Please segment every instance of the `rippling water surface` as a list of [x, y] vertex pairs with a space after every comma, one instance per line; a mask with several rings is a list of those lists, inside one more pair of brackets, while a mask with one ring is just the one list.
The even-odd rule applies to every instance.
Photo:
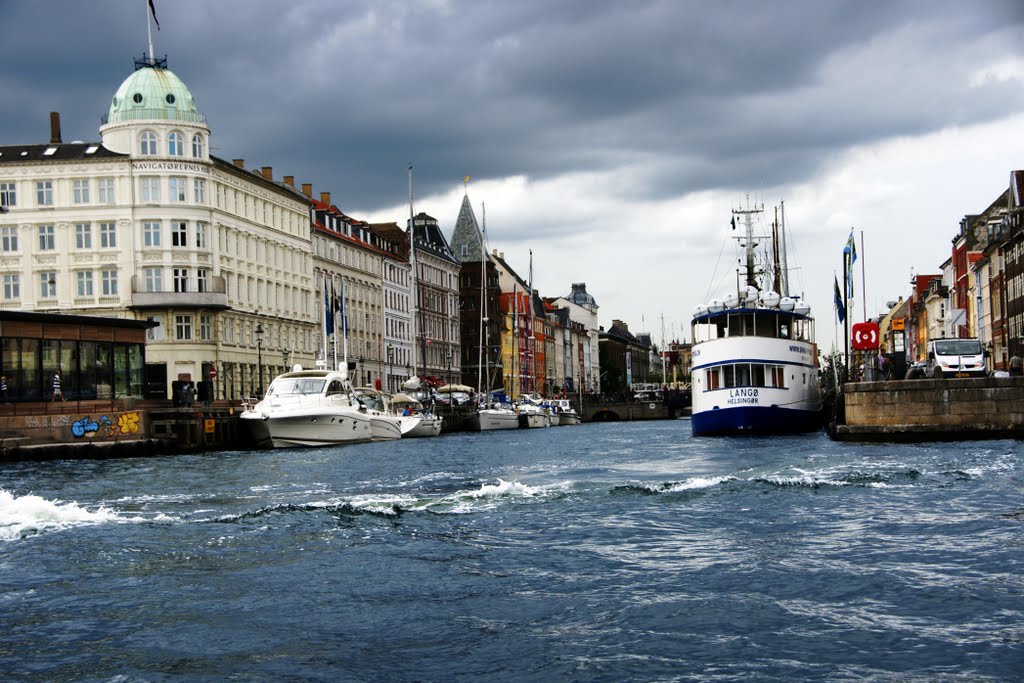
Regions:
[[770, 439], [692, 438], [687, 420], [470, 434], [323, 449], [243, 452], [112, 461], [29, 463], [0, 466], [0, 676], [11, 681], [557, 681], [1024, 681], [1024, 448], [1016, 441], [907, 445], [837, 445], [822, 435]]

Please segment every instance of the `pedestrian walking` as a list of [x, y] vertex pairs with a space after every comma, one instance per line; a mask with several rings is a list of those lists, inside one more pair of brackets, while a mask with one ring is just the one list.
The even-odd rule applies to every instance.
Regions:
[[5, 375], [0, 377], [0, 400], [5, 404], [9, 403], [8, 388], [7, 380]]
[[62, 401], [66, 400], [62, 392], [61, 387], [61, 377], [59, 371], [54, 374], [53, 381], [53, 389], [52, 400], [57, 402], [58, 398]]

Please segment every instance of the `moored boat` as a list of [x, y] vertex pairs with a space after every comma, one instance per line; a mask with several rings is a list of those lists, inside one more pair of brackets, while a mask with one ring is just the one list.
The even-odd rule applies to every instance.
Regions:
[[370, 417], [372, 430], [372, 439], [376, 441], [401, 438], [403, 436], [401, 420], [391, 411], [387, 401], [387, 396], [378, 390], [368, 387], [360, 387], [355, 389], [353, 393], [356, 400]]
[[392, 413], [400, 420], [402, 438], [412, 438], [438, 436], [442, 431], [443, 418], [425, 409], [420, 401], [404, 393], [399, 393], [391, 396], [389, 404]]
[[242, 412], [239, 417], [248, 427], [257, 441], [270, 441], [274, 447], [319, 446], [370, 441], [373, 437], [371, 418], [352, 395], [345, 373], [339, 371], [298, 369], [275, 378], [262, 399]]
[[569, 426], [581, 424], [581, 417], [578, 412], [574, 409], [571, 403], [568, 399], [553, 399], [551, 402], [554, 415], [557, 417], [557, 425], [562, 426]]

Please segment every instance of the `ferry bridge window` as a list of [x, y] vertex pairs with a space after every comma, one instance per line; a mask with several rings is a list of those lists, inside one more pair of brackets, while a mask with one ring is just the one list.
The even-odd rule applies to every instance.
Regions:
[[752, 377], [751, 386], [762, 387], [766, 386], [765, 378], [766, 374], [766, 366], [759, 364], [755, 364], [751, 366], [752, 370]]
[[720, 388], [719, 372], [718, 368], [706, 369], [706, 385], [708, 390], [714, 390]]

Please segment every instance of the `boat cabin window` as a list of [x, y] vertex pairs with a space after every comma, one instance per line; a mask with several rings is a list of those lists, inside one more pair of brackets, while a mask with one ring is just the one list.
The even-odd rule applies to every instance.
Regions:
[[344, 387], [343, 383], [339, 380], [332, 380], [327, 389], [327, 395], [331, 395], [340, 394], [344, 393]]
[[753, 363], [736, 363], [705, 369], [705, 380], [706, 390], [713, 390], [722, 388], [745, 387], [760, 387], [785, 388], [785, 375], [784, 366]]
[[325, 380], [321, 379], [297, 378], [291, 378], [287, 379], [278, 379], [273, 382], [268, 393], [278, 396], [319, 394], [323, 388]]

